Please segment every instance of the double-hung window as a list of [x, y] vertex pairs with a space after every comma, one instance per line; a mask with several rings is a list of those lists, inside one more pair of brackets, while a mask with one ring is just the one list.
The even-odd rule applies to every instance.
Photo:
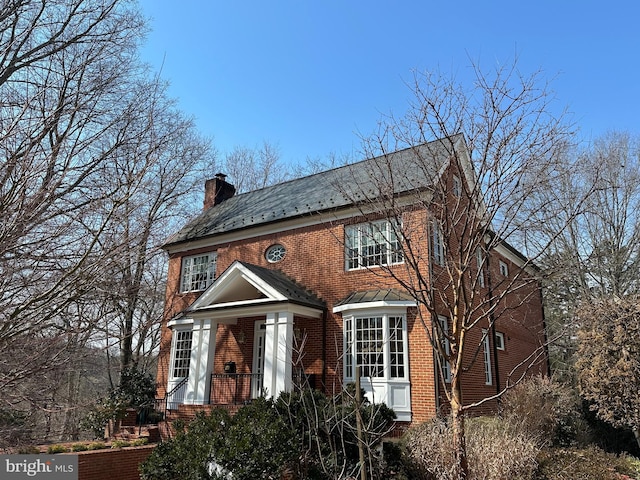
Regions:
[[216, 263], [216, 253], [208, 253], [200, 255], [184, 257], [182, 261], [181, 280], [180, 289], [181, 293], [205, 290], [213, 281], [215, 277]]
[[476, 248], [476, 257], [478, 272], [477, 285], [483, 288], [485, 287], [484, 268], [484, 264], [485, 258], [481, 247]]
[[344, 376], [346, 381], [354, 381], [356, 374], [356, 366], [360, 367], [362, 377], [385, 380], [400, 379], [406, 379], [407, 373], [406, 337], [405, 315], [380, 314], [378, 315], [348, 316], [344, 317], [345, 341]]
[[350, 226], [345, 227], [345, 240], [346, 248], [345, 257], [346, 269], [351, 270], [375, 266], [397, 264], [402, 263], [404, 259], [401, 243], [397, 234], [398, 224], [387, 220], [382, 220]]
[[190, 361], [192, 345], [192, 330], [176, 330], [174, 333], [174, 349], [173, 354], [172, 377], [175, 378], [183, 378], [189, 376]]
[[484, 359], [485, 381], [485, 385], [492, 385], [492, 369], [491, 362], [490, 339], [487, 330], [483, 330], [483, 355]]
[[444, 266], [445, 262], [445, 254], [444, 237], [441, 225], [436, 221], [431, 222], [431, 239], [432, 257], [435, 264], [442, 266]]
[[[448, 319], [443, 316], [437, 316], [441, 326], [441, 336], [440, 340], [444, 351], [447, 356], [451, 355], [450, 354], [450, 342], [447, 337], [449, 334], [449, 330]], [[439, 361], [441, 365], [442, 372], [445, 382], [451, 382], [451, 366], [449, 360], [440, 356], [439, 357]]]

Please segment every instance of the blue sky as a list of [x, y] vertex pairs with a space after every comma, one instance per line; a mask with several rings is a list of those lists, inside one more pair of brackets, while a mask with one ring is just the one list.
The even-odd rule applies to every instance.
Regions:
[[277, 145], [285, 162], [300, 163], [309, 158], [324, 159], [331, 153], [359, 155], [361, 142], [358, 136], [372, 133], [383, 113], [401, 114], [412, 96], [405, 82], [411, 80], [413, 69], [453, 72], [460, 81], [466, 81], [471, 59], [488, 68], [497, 62], [506, 63], [517, 53], [519, 68], [527, 74], [541, 68], [552, 82], [559, 104], [571, 111], [584, 139], [592, 138], [613, 129], [637, 132], [640, 98], [640, 2], [613, 0], [606, 2], [587, 0], [488, 1], [484, 0], [451, 2], [355, 0], [243, 0], [138, 0], [152, 30], [140, 55], [171, 84], [170, 95], [176, 98], [182, 111], [194, 117], [201, 133], [213, 138], [213, 143], [223, 154], [236, 146], [258, 147], [264, 140]]

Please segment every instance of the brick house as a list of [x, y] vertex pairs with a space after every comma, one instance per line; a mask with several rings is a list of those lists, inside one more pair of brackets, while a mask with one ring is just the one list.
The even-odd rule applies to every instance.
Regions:
[[[441, 365], [425, 329], [431, 316], [394, 277], [383, 274], [390, 269], [406, 270], [404, 244], [394, 233], [394, 222], [378, 212], [372, 212], [375, 199], [385, 195], [403, 204], [402, 228], [429, 231], [429, 203], [414, 198], [427, 199], [435, 181], [444, 181], [454, 197], [467, 190], [460, 183], [474, 180], [462, 135], [389, 154], [384, 159], [385, 173], [381, 170], [379, 157], [236, 196], [234, 187], [220, 174], [205, 183], [204, 211], [169, 239], [164, 246], [169, 256], [168, 284], [158, 372], [158, 396], [165, 399], [171, 412], [187, 404], [192, 410], [204, 405], [240, 404], [262, 394], [273, 396], [305, 384], [333, 395], [354, 379], [357, 364], [361, 370], [361, 383], [371, 401], [383, 402], [394, 409], [400, 422], [425, 421], [443, 407], [443, 382], [447, 382], [447, 365]], [[537, 358], [533, 371], [547, 371], [546, 355], [532, 355], [544, 344], [544, 322], [541, 297], [535, 282], [529, 282], [517, 296], [504, 295], [493, 325], [480, 325], [468, 334], [478, 342], [478, 351], [469, 353], [469, 365], [464, 377], [466, 401], [472, 402], [494, 394], [502, 389], [509, 375], [522, 369], [524, 359]], [[477, 270], [475, 287], [481, 291], [501, 290], [504, 280], [526, 263], [526, 259], [506, 243], [501, 242], [485, 253], [487, 260]], [[431, 230], [422, 243], [429, 251], [418, 267], [438, 289], [437, 265], [445, 261], [441, 238]], [[372, 178], [395, 176], [391, 195]], [[427, 168], [410, 160], [416, 154], [428, 157]], [[444, 307], [438, 321], [445, 325], [448, 317]]]

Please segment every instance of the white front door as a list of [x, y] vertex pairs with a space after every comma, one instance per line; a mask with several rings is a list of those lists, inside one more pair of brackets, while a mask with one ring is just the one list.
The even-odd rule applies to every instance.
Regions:
[[255, 321], [254, 336], [253, 359], [251, 386], [251, 398], [257, 398], [261, 396], [262, 392], [264, 371], [265, 355], [265, 347], [266, 325], [264, 320]]

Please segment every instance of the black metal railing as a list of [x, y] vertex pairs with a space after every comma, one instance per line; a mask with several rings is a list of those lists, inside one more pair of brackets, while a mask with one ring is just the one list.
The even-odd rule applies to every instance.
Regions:
[[185, 377], [168, 392], [166, 394], [163, 398], [159, 398], [155, 400], [155, 407], [156, 411], [161, 412], [163, 417], [165, 419], [167, 410], [172, 410], [177, 409], [179, 404], [184, 403], [188, 378], [189, 377]]
[[216, 405], [235, 405], [247, 403], [252, 399], [260, 396], [262, 388], [262, 374], [238, 373], [225, 373], [221, 374], [211, 374], [211, 388], [210, 403]]

